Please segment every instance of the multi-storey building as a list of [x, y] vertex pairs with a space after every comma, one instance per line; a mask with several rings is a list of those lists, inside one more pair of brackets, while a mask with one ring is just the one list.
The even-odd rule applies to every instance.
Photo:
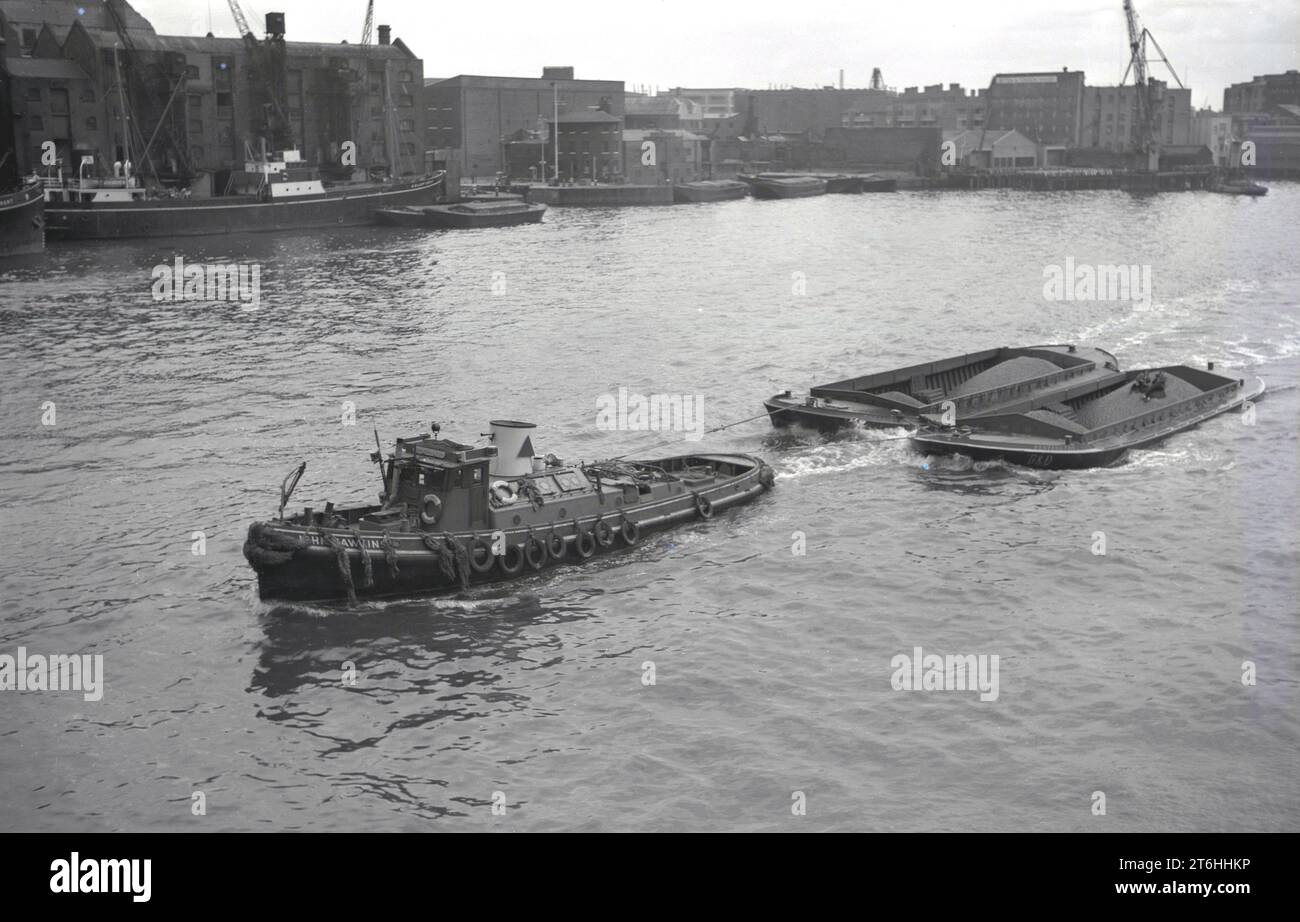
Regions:
[[1289, 70], [1282, 74], [1255, 76], [1251, 81], [1234, 84], [1225, 89], [1223, 111], [1229, 114], [1264, 112], [1277, 105], [1300, 105], [1300, 71]]
[[[43, 145], [51, 141], [63, 165], [75, 171], [85, 156], [93, 157], [100, 172], [127, 158], [159, 177], [220, 176], [243, 162], [266, 135], [267, 68], [274, 67], [283, 83], [284, 134], [309, 160], [361, 170], [381, 166], [404, 175], [428, 170], [422, 110], [423, 62], [381, 25], [378, 45], [284, 42], [273, 45], [248, 39], [160, 35], [123, 0], [114, 0], [125, 27], [120, 31], [104, 5], [54, 0], [39, 4], [0, 0], [0, 31], [14, 112], [17, 155], [23, 171], [40, 170]], [[345, 150], [356, 156], [344, 162]]]
[[[451, 150], [460, 161], [462, 175], [487, 177], [506, 170], [506, 145], [520, 133], [544, 131], [559, 110], [562, 132], [572, 120], [563, 118], [600, 111], [621, 121], [624, 113], [624, 81], [575, 79], [573, 67], [547, 67], [540, 78], [464, 75], [429, 82], [425, 88], [426, 118], [430, 147]], [[613, 154], [621, 160], [620, 143], [614, 143]]]
[[[1121, 153], [1136, 150], [1140, 145], [1137, 89], [1132, 85], [1103, 87], [1085, 86], [1083, 98], [1082, 128], [1077, 146], [1102, 149]], [[1152, 124], [1156, 142], [1163, 146], [1185, 145], [1192, 142], [1191, 89], [1170, 87], [1154, 78], [1151, 83], [1154, 108]]]
[[984, 97], [986, 113], [985, 126], [991, 130], [1015, 130], [1043, 147], [1077, 147], [1080, 142], [1083, 122], [1084, 72], [1064, 69], [1058, 72], [1002, 73], [996, 75]]

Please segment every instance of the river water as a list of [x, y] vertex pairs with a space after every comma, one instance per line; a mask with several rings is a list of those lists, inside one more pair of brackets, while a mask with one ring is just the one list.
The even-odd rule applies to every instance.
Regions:
[[[72, 692], [0, 691], [0, 829], [131, 830], [1294, 830], [1300, 821], [1300, 648], [1297, 541], [1300, 268], [1294, 256], [1300, 185], [1277, 183], [1261, 201], [1201, 193], [906, 193], [620, 210], [552, 209], [541, 226], [446, 235], [396, 229], [52, 247], [42, 257], [0, 266], [4, 398], [0, 410], [0, 652], [102, 654], [106, 679], [100, 702]], [[394, 602], [347, 612], [260, 603], [240, 549], [249, 522], [274, 514], [280, 478], [301, 459], [310, 463], [293, 504], [367, 500], [377, 492], [372, 425], [387, 443], [439, 421], [447, 435], [471, 442], [500, 416], [538, 422], [537, 451], [590, 460], [661, 443], [761, 453], [778, 471], [777, 488], [750, 505], [647, 541], [637, 550], [464, 597]], [[1073, 341], [1110, 348], [1124, 365], [1213, 361], [1282, 389], [1259, 403], [1253, 425], [1233, 413], [1101, 471], [1051, 472], [923, 458], [885, 431], [834, 439], [775, 433], [760, 419], [686, 443], [679, 435], [597, 429], [596, 401], [618, 392], [702, 395], [708, 427], [755, 415], [776, 391], [990, 346]], [[258, 264], [261, 306], [153, 301], [151, 268], [184, 260]], [[999, 695], [893, 690], [891, 658], [914, 651], [999, 656]], [[1044, 270], [1074, 263], [1150, 266], [1150, 303], [1045, 299]]]

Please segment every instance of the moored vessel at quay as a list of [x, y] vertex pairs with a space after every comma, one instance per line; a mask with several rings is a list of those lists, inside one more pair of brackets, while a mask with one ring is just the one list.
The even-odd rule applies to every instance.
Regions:
[[544, 204], [527, 202], [517, 198], [494, 201], [475, 201], [433, 206], [408, 206], [380, 209], [375, 212], [375, 220], [381, 224], [409, 227], [425, 227], [439, 229], [470, 229], [503, 227], [540, 222], [548, 207]]
[[388, 207], [435, 204], [443, 193], [445, 173], [438, 173], [405, 181], [325, 185], [316, 170], [302, 161], [297, 151], [282, 151], [265, 158], [247, 160], [244, 169], [232, 174], [224, 195], [202, 198], [180, 196], [158, 197], [158, 190], [145, 187], [127, 170], [121, 175], [104, 179], [93, 175], [94, 158], [84, 157], [77, 178], [51, 177], [43, 179], [47, 230], [50, 240], [74, 240], [188, 236], [363, 225], [373, 223], [375, 210]]
[[490, 445], [477, 447], [441, 438], [435, 426], [431, 434], [397, 440], [395, 451], [386, 459], [375, 452], [385, 482], [379, 504], [340, 506], [329, 503], [285, 518], [284, 509], [305, 467], [305, 462], [282, 483], [279, 517], [250, 526], [243, 553], [257, 574], [260, 598], [300, 601], [352, 601], [458, 591], [476, 584], [512, 579], [566, 560], [580, 563], [605, 550], [636, 545], [649, 532], [701, 518], [752, 500], [774, 484], [774, 472], [761, 458], [743, 454], [705, 452], [635, 461], [618, 460], [568, 465], [551, 455], [536, 458], [532, 444], [533, 423], [497, 419], [491, 423]]
[[815, 176], [802, 174], [762, 173], [754, 175], [741, 175], [737, 177], [749, 185], [751, 194], [755, 197], [772, 199], [816, 196], [826, 194], [827, 190], [827, 180]]
[[738, 180], [703, 180], [678, 183], [673, 186], [674, 201], [679, 203], [708, 202], [743, 198], [748, 194], [749, 188], [747, 184]]
[[45, 235], [43, 194], [39, 181], [31, 180], [13, 190], [0, 194], [0, 257], [24, 255], [42, 252], [44, 247]]

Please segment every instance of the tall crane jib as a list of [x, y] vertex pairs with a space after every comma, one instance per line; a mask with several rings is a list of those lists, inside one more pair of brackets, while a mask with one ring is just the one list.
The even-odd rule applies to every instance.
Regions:
[[374, 9], [374, 4], [373, 0], [368, 0], [365, 18], [362, 32], [361, 45], [366, 46], [371, 44], [372, 40]]
[[265, 140], [273, 150], [296, 149], [291, 122], [288, 113], [285, 32], [285, 18], [282, 12], [266, 14], [266, 39], [261, 41], [255, 36], [237, 0], [228, 0], [228, 5], [248, 52], [249, 68], [249, 89], [254, 111], [253, 132]]
[[1146, 44], [1149, 40], [1180, 89], [1184, 87], [1152, 33], [1140, 24], [1132, 0], [1124, 0], [1123, 7], [1126, 23], [1130, 58], [1121, 86], [1131, 71], [1134, 79], [1135, 115], [1134, 150], [1145, 159], [1144, 168], [1151, 172], [1158, 169], [1160, 144], [1157, 114], [1158, 109], [1157, 88], [1149, 73]]
[[123, 112], [125, 128], [123, 140], [125, 149], [136, 153], [135, 165], [142, 174], [151, 174], [156, 181], [170, 180], [186, 186], [195, 175], [186, 138], [187, 99], [184, 90], [188, 76], [183, 56], [175, 53], [161, 54], [154, 52], [143, 54], [138, 50], [129, 30], [122, 0], [107, 0], [105, 5], [118, 39], [115, 59], [115, 75], [130, 113]]

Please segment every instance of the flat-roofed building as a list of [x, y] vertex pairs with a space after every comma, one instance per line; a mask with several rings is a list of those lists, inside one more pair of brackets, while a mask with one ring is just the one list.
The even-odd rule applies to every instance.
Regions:
[[[572, 68], [547, 68], [542, 77], [520, 77], [460, 75], [432, 82], [425, 86], [426, 120], [431, 147], [454, 150], [464, 176], [488, 177], [506, 170], [506, 144], [521, 131], [541, 131], [553, 120], [556, 107], [562, 117], [600, 111], [621, 121], [624, 114], [624, 81], [575, 79]], [[620, 144], [615, 142], [613, 153], [621, 159]]]

